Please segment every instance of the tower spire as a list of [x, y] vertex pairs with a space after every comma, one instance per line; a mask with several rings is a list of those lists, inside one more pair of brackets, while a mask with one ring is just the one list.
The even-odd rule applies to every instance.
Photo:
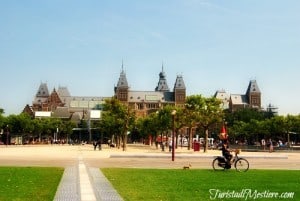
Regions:
[[117, 86], [117, 87], [121, 88], [119, 87], [123, 88], [121, 87], [125, 88], [128, 88], [128, 84], [125, 71], [124, 70], [123, 58], [122, 60], [121, 71], [119, 79]]
[[167, 83], [166, 76], [164, 72], [164, 67], [162, 62], [162, 70], [159, 74], [159, 79], [157, 87], [156, 86], [155, 91], [169, 91], [169, 88]]

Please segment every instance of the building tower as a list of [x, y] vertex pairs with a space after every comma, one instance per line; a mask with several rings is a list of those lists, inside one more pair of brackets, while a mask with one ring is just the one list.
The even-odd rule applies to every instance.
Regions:
[[48, 101], [49, 93], [47, 83], [41, 83], [34, 99], [33, 104], [33, 110], [36, 111], [48, 111]]
[[156, 86], [155, 91], [169, 92], [170, 91], [167, 83], [166, 77], [163, 66], [162, 64], [162, 70], [159, 74], [159, 79], [157, 87]]
[[128, 94], [129, 88], [126, 76], [126, 72], [125, 74], [123, 67], [123, 61], [122, 63], [122, 68], [118, 82], [116, 87], [115, 88], [115, 94], [116, 98], [122, 102], [128, 102]]
[[256, 80], [251, 80], [249, 83], [246, 93], [246, 97], [247, 97], [250, 108], [255, 108], [260, 109], [261, 107], [261, 92], [257, 84]]
[[174, 86], [174, 96], [175, 106], [184, 106], [186, 97], [186, 89], [183, 79], [182, 75], [177, 75], [177, 76]]
[[54, 88], [51, 94], [48, 98], [48, 103], [49, 111], [53, 111], [52, 112], [58, 107], [63, 107], [65, 105], [61, 100], [56, 90], [54, 89], [56, 88]]

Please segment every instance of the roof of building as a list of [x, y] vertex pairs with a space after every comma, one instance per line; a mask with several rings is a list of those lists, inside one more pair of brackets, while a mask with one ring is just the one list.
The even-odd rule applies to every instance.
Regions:
[[172, 92], [154, 91], [129, 91], [128, 96], [128, 102], [159, 102], [157, 101], [164, 102], [174, 102], [174, 93]]
[[68, 101], [69, 104], [67, 105], [70, 109], [72, 111], [76, 111], [84, 109], [97, 109], [101, 108], [102, 104], [104, 104], [105, 100], [111, 98], [109, 97], [89, 97], [77, 96], [73, 96], [69, 98]]
[[117, 85], [118, 88], [129, 88], [128, 82], [127, 81], [126, 74], [123, 68], [123, 63], [122, 65], [122, 71], [121, 71], [119, 79]]
[[41, 83], [38, 90], [36, 94], [36, 97], [47, 97], [49, 96], [49, 92], [48, 88], [47, 83]]
[[249, 95], [249, 93], [261, 93], [257, 83], [256, 80], [250, 80], [246, 93], [246, 95]]
[[166, 76], [162, 65], [162, 70], [159, 74], [159, 79], [156, 89], [155, 87], [155, 91], [170, 91], [167, 83]]
[[217, 90], [214, 96], [215, 97], [222, 100], [229, 100], [230, 96], [224, 89], [220, 90]]
[[57, 92], [60, 97], [70, 97], [71, 95], [67, 87], [65, 87], [59, 86]]
[[177, 89], [181, 89], [185, 90], [186, 89], [184, 81], [182, 75], [177, 75], [177, 76], [174, 86], [174, 90]]
[[215, 91], [217, 92], [215, 93], [214, 97], [222, 101], [222, 105], [221, 105], [223, 109], [227, 109], [229, 108], [229, 104], [230, 96], [227, 92], [226, 94], [226, 91], [222, 89], [222, 90]]
[[53, 112], [52, 117], [63, 118], [70, 118], [71, 114], [70, 115], [69, 108], [67, 107], [57, 107]]
[[247, 99], [246, 95], [236, 94], [231, 94], [230, 98], [233, 105], [248, 105]]
[[33, 101], [33, 106], [35, 104], [39, 104], [46, 103], [48, 101], [48, 97], [35, 97], [35, 99]]

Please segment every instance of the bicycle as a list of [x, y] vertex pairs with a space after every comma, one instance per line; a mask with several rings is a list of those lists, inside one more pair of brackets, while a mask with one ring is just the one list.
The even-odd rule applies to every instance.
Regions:
[[232, 152], [235, 152], [235, 156], [233, 158], [232, 163], [228, 163], [227, 159], [223, 156], [218, 156], [213, 160], [212, 164], [214, 171], [221, 170], [231, 169], [231, 166], [234, 165], [235, 169], [240, 172], [244, 172], [248, 171], [249, 167], [249, 162], [244, 158], [238, 157], [239, 152], [240, 154], [240, 149], [236, 149]]

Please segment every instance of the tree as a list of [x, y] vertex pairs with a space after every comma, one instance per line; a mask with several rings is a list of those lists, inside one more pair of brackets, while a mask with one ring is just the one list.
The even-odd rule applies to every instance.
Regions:
[[1, 129], [4, 127], [5, 123], [5, 117], [3, 116], [4, 112], [4, 111], [1, 107], [0, 110], [0, 131], [1, 133]]
[[167, 134], [172, 128], [172, 116], [171, 114], [174, 109], [174, 107], [170, 105], [166, 105], [165, 107], [161, 108], [158, 112], [157, 121], [158, 119], [157, 124], [158, 132], [160, 132], [161, 138], [162, 151], [163, 149], [164, 151], [164, 147], [163, 140], [164, 134]]
[[107, 123], [104, 126], [114, 134], [116, 134], [117, 138], [117, 144], [118, 148], [120, 145], [121, 139], [122, 141], [122, 145], [123, 151], [126, 151], [127, 139], [128, 131], [129, 129], [133, 124], [135, 120], [135, 116], [133, 112], [131, 112], [127, 105], [122, 104], [118, 99], [112, 98], [113, 99], [106, 100], [104, 106], [104, 111], [102, 119], [103, 123]]
[[[197, 113], [195, 111], [195, 105], [188, 97], [188, 100], [186, 104], [186, 106], [183, 112], [183, 117], [182, 121], [184, 122], [184, 125], [188, 127], [188, 150], [190, 150], [192, 146], [192, 141], [193, 137], [192, 132], [192, 128], [196, 126], [198, 122], [197, 119]], [[189, 103], [190, 102], [192, 103]]]
[[152, 113], [147, 116], [146, 117], [137, 119], [136, 123], [136, 127], [141, 136], [141, 137], [145, 138], [149, 137], [149, 134], [156, 142], [157, 135], [159, 131], [158, 126], [158, 114], [156, 113]]
[[179, 135], [179, 131], [186, 126], [186, 117], [184, 112], [186, 111], [182, 108], [178, 107], [174, 107], [173, 111], [174, 110], [176, 110], [176, 114], [174, 118], [175, 118], [175, 126], [174, 124], [175, 128], [176, 142], [176, 149], [178, 145], [178, 140], [177, 140]]
[[223, 118], [223, 111], [221, 107], [220, 108], [221, 103], [222, 102], [214, 97], [205, 98], [200, 95], [193, 95], [188, 97], [187, 98], [186, 103], [186, 107], [191, 113], [191, 117], [195, 118], [195, 120], [198, 126], [204, 129], [205, 133], [204, 148], [204, 152], [206, 152], [208, 148], [208, 132], [209, 127], [218, 122], [222, 122]]
[[16, 115], [12, 114], [7, 117], [7, 123], [10, 127], [11, 133], [17, 134], [21, 134], [30, 132], [33, 128], [32, 124], [31, 123], [31, 118], [28, 114], [22, 113], [18, 115]]

